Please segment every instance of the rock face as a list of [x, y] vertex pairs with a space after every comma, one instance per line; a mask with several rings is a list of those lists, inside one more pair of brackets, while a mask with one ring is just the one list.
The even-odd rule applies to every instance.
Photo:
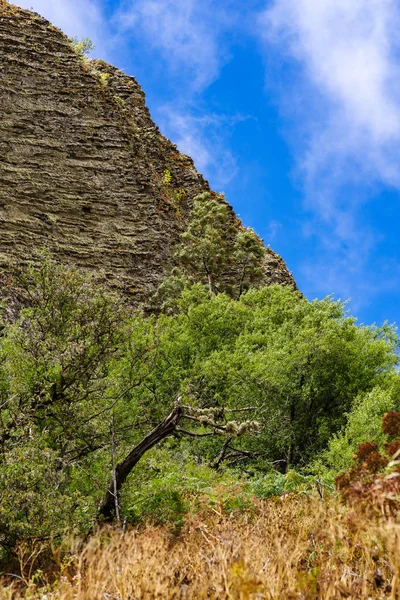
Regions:
[[[179, 152], [176, 146], [163, 136], [151, 119], [142, 90], [134, 78], [101, 61], [90, 61], [77, 55], [64, 34], [41, 16], [0, 0], [0, 265], [6, 271], [31, 259], [45, 246], [62, 262], [101, 272], [104, 279], [139, 301], [149, 298], [171, 266], [171, 248], [184, 228], [191, 201], [196, 194], [209, 189], [208, 184], [196, 170], [191, 158]], [[265, 282], [295, 284], [282, 259], [271, 250], [265, 250]]]

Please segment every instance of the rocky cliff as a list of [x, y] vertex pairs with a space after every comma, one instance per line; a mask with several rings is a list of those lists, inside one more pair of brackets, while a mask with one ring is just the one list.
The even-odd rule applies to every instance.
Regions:
[[[0, 267], [7, 270], [31, 260], [39, 249], [46, 247], [62, 262], [101, 272], [103, 278], [138, 300], [147, 299], [171, 267], [171, 248], [184, 228], [191, 201], [196, 194], [209, 188], [208, 184], [196, 170], [191, 158], [179, 152], [176, 146], [163, 136], [150, 117], [143, 92], [134, 78], [101, 61], [90, 61], [78, 55], [62, 32], [37, 14], [0, 1]], [[270, 249], [265, 251], [265, 281], [295, 284], [282, 259]]]

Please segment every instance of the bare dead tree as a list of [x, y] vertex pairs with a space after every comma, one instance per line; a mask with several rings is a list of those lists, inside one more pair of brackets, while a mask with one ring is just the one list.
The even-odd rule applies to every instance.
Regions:
[[214, 468], [218, 470], [225, 457], [225, 455], [228, 449], [229, 445], [233, 438], [229, 436], [225, 441], [223, 445], [219, 454], [215, 460], [211, 465]]
[[[223, 447], [223, 451], [220, 455], [220, 463], [224, 459], [225, 453], [233, 437], [237, 437], [249, 431], [257, 431], [258, 423], [254, 421], [248, 421], [240, 423], [230, 421], [224, 424], [216, 423], [214, 417], [221, 414], [221, 409], [199, 409], [188, 406], [180, 406], [180, 396], [176, 401], [170, 414], [138, 443], [120, 463], [114, 466], [114, 449], [113, 453], [113, 470], [112, 479], [105, 495], [104, 499], [99, 508], [98, 517], [99, 521], [112, 521], [115, 516], [119, 522], [119, 495], [122, 487], [130, 473], [146, 452], [171, 435], [186, 435], [194, 437], [201, 437], [211, 435], [225, 435], [229, 436]], [[193, 423], [209, 429], [211, 431], [197, 433], [189, 430], [178, 428], [181, 419], [186, 419]]]
[[98, 514], [99, 519], [105, 521], [109, 521], [113, 520], [115, 507], [121, 489], [127, 478], [135, 466], [140, 460], [144, 454], [174, 432], [176, 427], [183, 415], [183, 410], [177, 403], [170, 414], [135, 446], [122, 462], [116, 466], [112, 482], [109, 486], [104, 499], [99, 509]]

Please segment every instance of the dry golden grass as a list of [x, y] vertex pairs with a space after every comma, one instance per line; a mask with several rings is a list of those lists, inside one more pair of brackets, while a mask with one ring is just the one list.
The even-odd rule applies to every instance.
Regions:
[[[326, 501], [299, 496], [289, 496], [285, 498], [256, 503], [254, 511], [241, 514], [224, 515], [217, 510], [212, 510], [200, 516], [188, 518], [180, 536], [174, 536], [168, 528], [152, 527], [129, 531], [105, 530], [92, 538], [83, 549], [70, 555], [69, 561], [58, 565], [58, 581], [46, 590], [37, 583], [31, 583], [23, 590], [4, 583], [0, 599], [85, 600], [184, 599], [263, 599], [286, 600], [339, 599], [400, 598], [400, 524], [392, 520], [371, 520], [346, 508], [336, 500]], [[28, 578], [28, 573], [22, 573], [22, 577]]]

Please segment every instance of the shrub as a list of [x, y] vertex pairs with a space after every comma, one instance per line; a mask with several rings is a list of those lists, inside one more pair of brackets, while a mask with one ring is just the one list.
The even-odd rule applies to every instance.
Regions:
[[[347, 423], [340, 433], [330, 439], [327, 451], [321, 454], [314, 466], [315, 470], [325, 471], [330, 470], [338, 472], [349, 469], [352, 464], [354, 454], [359, 451], [360, 445], [364, 446], [364, 439], [370, 440], [367, 444], [374, 444], [375, 450], [385, 441], [385, 433], [382, 428], [382, 419], [385, 414], [400, 407], [399, 402], [399, 378], [396, 374], [393, 378], [389, 378], [389, 385], [380, 385], [371, 390], [358, 396], [351, 411], [348, 415]], [[366, 445], [362, 452], [368, 451]]]
[[69, 40], [72, 46], [79, 56], [83, 57], [86, 56], [95, 50], [95, 46], [93, 42], [88, 37], [84, 37], [80, 39], [78, 37], [74, 37]]
[[[370, 514], [376, 513], [396, 516], [400, 509], [400, 460], [393, 460], [400, 450], [400, 438], [384, 443], [385, 452], [380, 452], [378, 444], [367, 441], [360, 444], [354, 458], [357, 464], [348, 471], [341, 474], [336, 478], [336, 486], [343, 499], [357, 509], [366, 511]], [[400, 412], [390, 411], [384, 415], [382, 422], [382, 430], [390, 437], [400, 437]]]

